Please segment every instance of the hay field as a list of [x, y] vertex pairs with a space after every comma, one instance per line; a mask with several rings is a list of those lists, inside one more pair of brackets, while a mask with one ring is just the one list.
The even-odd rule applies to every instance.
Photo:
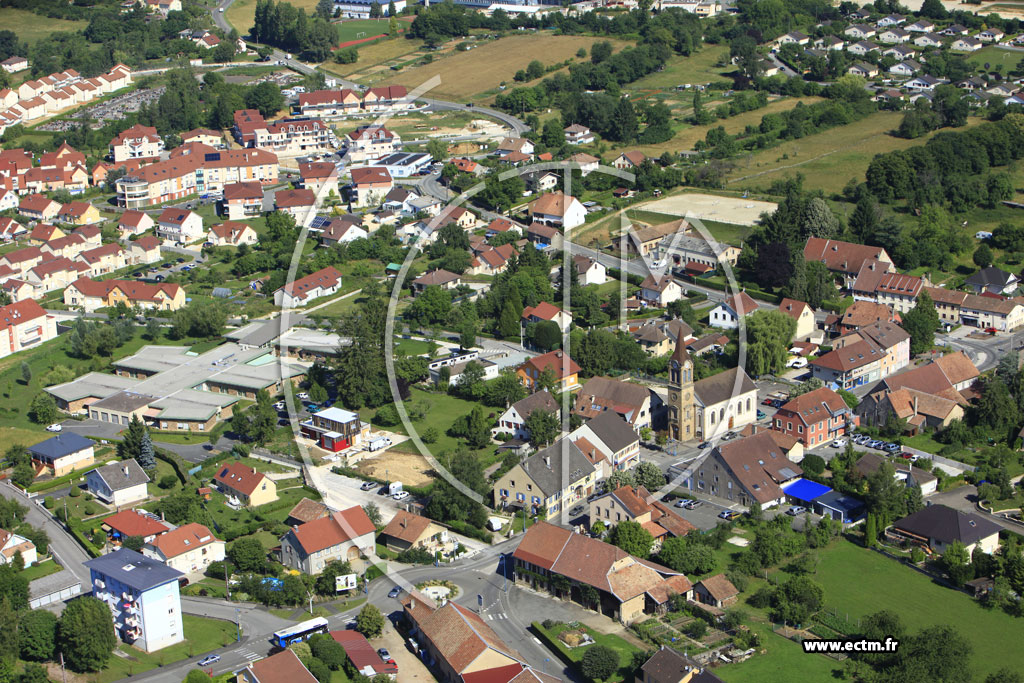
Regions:
[[0, 28], [14, 32], [19, 40], [31, 44], [55, 32], [76, 31], [83, 29], [89, 24], [85, 21], [75, 20], [54, 19], [38, 15], [28, 11], [14, 8], [5, 7], [0, 9]]
[[700, 219], [705, 219], [722, 223], [749, 226], [754, 225], [762, 213], [773, 213], [777, 207], [777, 203], [734, 197], [729, 197], [698, 193], [682, 193], [651, 202], [634, 208], [657, 213]]
[[[225, 12], [225, 18], [244, 38], [252, 28], [254, 23], [256, 0], [234, 0]], [[312, 13], [317, 4], [318, 0], [286, 0], [293, 6], [308, 15]]]
[[[924, 144], [932, 134], [912, 141], [887, 134], [898, 127], [903, 116], [902, 112], [877, 112], [860, 121], [795, 140], [737, 159], [737, 165], [726, 182], [730, 190], [765, 187], [773, 182], [798, 173], [804, 173], [806, 189], [820, 189], [828, 193], [838, 193], [852, 177], [862, 181], [868, 166], [875, 155], [897, 149], [903, 149]], [[982, 121], [972, 116], [965, 128], [976, 125]]]
[[[524, 69], [533, 59], [538, 59], [547, 66], [574, 57], [579, 47], [589, 49], [592, 44], [606, 38], [534, 34], [534, 35], [513, 36], [489, 42], [466, 52], [454, 52], [447, 56], [437, 58], [431, 63], [404, 70], [389, 78], [388, 82], [413, 88], [435, 76], [440, 76], [441, 84], [431, 92], [431, 96], [446, 99], [465, 100], [478, 93], [496, 88], [501, 81], [506, 81], [509, 87], [514, 87], [513, 76], [517, 70]], [[625, 43], [610, 41], [617, 49]]]

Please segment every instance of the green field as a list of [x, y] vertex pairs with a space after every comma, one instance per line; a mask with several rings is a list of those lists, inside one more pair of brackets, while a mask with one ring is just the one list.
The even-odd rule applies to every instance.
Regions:
[[237, 636], [237, 626], [231, 622], [185, 614], [182, 618], [186, 641], [149, 654], [123, 644], [117, 648], [128, 657], [111, 656], [106, 667], [92, 678], [97, 683], [109, 683], [219, 648], [235, 641]]
[[342, 43], [353, 40], [368, 38], [381, 34], [387, 34], [389, 27], [389, 19], [372, 19], [360, 20], [356, 19], [343, 21], [336, 25], [338, 29], [340, 41]]
[[18, 40], [31, 44], [56, 32], [73, 31], [78, 31], [85, 28], [89, 23], [85, 21], [56, 19], [41, 16], [29, 11], [7, 7], [2, 7], [0, 11], [0, 26], [17, 34]]
[[997, 67], [1001, 67], [1001, 71], [1004, 75], [1014, 68], [1024, 55], [1016, 51], [1007, 50], [994, 46], [987, 46], [965, 57], [967, 62], [973, 67], [977, 69], [995, 69]]
[[[823, 683], [830, 680], [836, 680], [835, 671], [842, 670], [841, 664], [820, 654], [806, 654], [798, 643], [773, 633], [769, 624], [755, 623], [750, 627], [760, 635], [761, 643], [758, 653], [745, 662], [725, 665], [714, 669], [713, 673], [727, 683]], [[761, 649], [766, 650], [767, 654], [760, 654]]]
[[[630, 681], [632, 677], [632, 655], [640, 649], [615, 634], [602, 634], [589, 628], [585, 628], [594, 640], [594, 645], [603, 645], [611, 648], [619, 655], [620, 669], [605, 680], [609, 683], [619, 681]], [[533, 622], [533, 628], [547, 637], [557, 648], [562, 659], [567, 659], [573, 662], [580, 662], [588, 648], [584, 647], [567, 648], [556, 636], [568, 629], [567, 625], [560, 625], [546, 630], [539, 622]]]
[[[447, 452], [452, 452], [464, 445], [463, 441], [446, 433], [456, 419], [469, 413], [476, 406], [480, 404], [462, 399], [445, 393], [428, 392], [418, 387], [412, 387], [410, 399], [403, 402], [407, 410], [420, 406], [426, 410], [424, 417], [412, 423], [421, 438], [428, 428], [435, 427], [439, 436], [435, 443], [426, 445], [434, 456]], [[420, 453], [412, 441], [405, 441], [391, 450], [416, 454]], [[376, 409], [364, 409], [360, 410], [360, 417], [367, 422], [375, 415]], [[403, 425], [401, 423], [386, 428], [402, 435], [407, 433]], [[492, 451], [493, 447], [484, 447], [480, 452]]]
[[[724, 45], [706, 45], [691, 56], [671, 56], [662, 70], [648, 75], [624, 87], [627, 92], [645, 94], [652, 90], [673, 89], [677, 86], [687, 84], [700, 84], [717, 81], [731, 81], [725, 74], [736, 70], [728, 61], [729, 48]], [[725, 62], [725, 66], [717, 66], [720, 62]], [[691, 91], [686, 93], [689, 99]]]
[[979, 679], [1003, 666], [1024, 671], [1024, 651], [1018, 646], [1024, 637], [1024, 622], [997, 610], [986, 610], [964, 593], [936, 584], [923, 575], [886, 557], [848, 542], [839, 542], [826, 551], [819, 552], [820, 562], [815, 579], [825, 588], [825, 605], [855, 620], [884, 609], [897, 612], [906, 628], [912, 633], [934, 625], [950, 624], [973, 645], [972, 668]]

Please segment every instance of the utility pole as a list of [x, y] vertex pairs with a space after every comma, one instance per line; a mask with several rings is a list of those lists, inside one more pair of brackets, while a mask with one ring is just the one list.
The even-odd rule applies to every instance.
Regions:
[[64, 662], [63, 652], [61, 650], [60, 655], [60, 659], [62, 678], [62, 683], [66, 683], [66, 674]]
[[230, 588], [228, 572], [227, 561], [223, 560], [224, 564], [223, 564], [225, 579], [226, 595], [228, 600], [230, 600]]
[[240, 608], [235, 607], [236, 617], [236, 642], [240, 642]]

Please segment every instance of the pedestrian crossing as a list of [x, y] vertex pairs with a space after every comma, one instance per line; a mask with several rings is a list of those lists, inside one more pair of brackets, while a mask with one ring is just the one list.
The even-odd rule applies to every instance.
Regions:
[[238, 654], [250, 662], [252, 662], [263, 658], [264, 656], [250, 650], [243, 649], [238, 651]]
[[488, 620], [507, 620], [508, 616], [503, 613], [499, 613], [495, 614], [488, 614], [484, 616]]

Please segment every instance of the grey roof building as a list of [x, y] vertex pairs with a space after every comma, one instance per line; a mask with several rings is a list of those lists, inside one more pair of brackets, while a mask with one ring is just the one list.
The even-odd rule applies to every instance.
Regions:
[[586, 425], [608, 448], [615, 452], [621, 451], [639, 440], [638, 436], [629, 424], [614, 412], [607, 411], [587, 421]]
[[27, 448], [33, 457], [47, 461], [52, 461], [94, 446], [94, 441], [72, 432], [65, 432]]
[[92, 571], [95, 586], [96, 575], [112, 579], [141, 593], [181, 578], [184, 574], [155, 559], [147, 557], [133, 550], [123, 548], [83, 563]]
[[971, 552], [975, 545], [980, 545], [985, 552], [993, 552], [998, 544], [998, 534], [1003, 528], [994, 522], [979, 515], [958, 510], [945, 505], [938, 504], [927, 506], [895, 522], [891, 529], [898, 535], [928, 546], [941, 554], [953, 541], [960, 541]]
[[90, 476], [100, 477], [109, 489], [114, 492], [140, 485], [149, 483], [151, 480], [135, 459], [121, 461], [107, 464], [90, 472]]

